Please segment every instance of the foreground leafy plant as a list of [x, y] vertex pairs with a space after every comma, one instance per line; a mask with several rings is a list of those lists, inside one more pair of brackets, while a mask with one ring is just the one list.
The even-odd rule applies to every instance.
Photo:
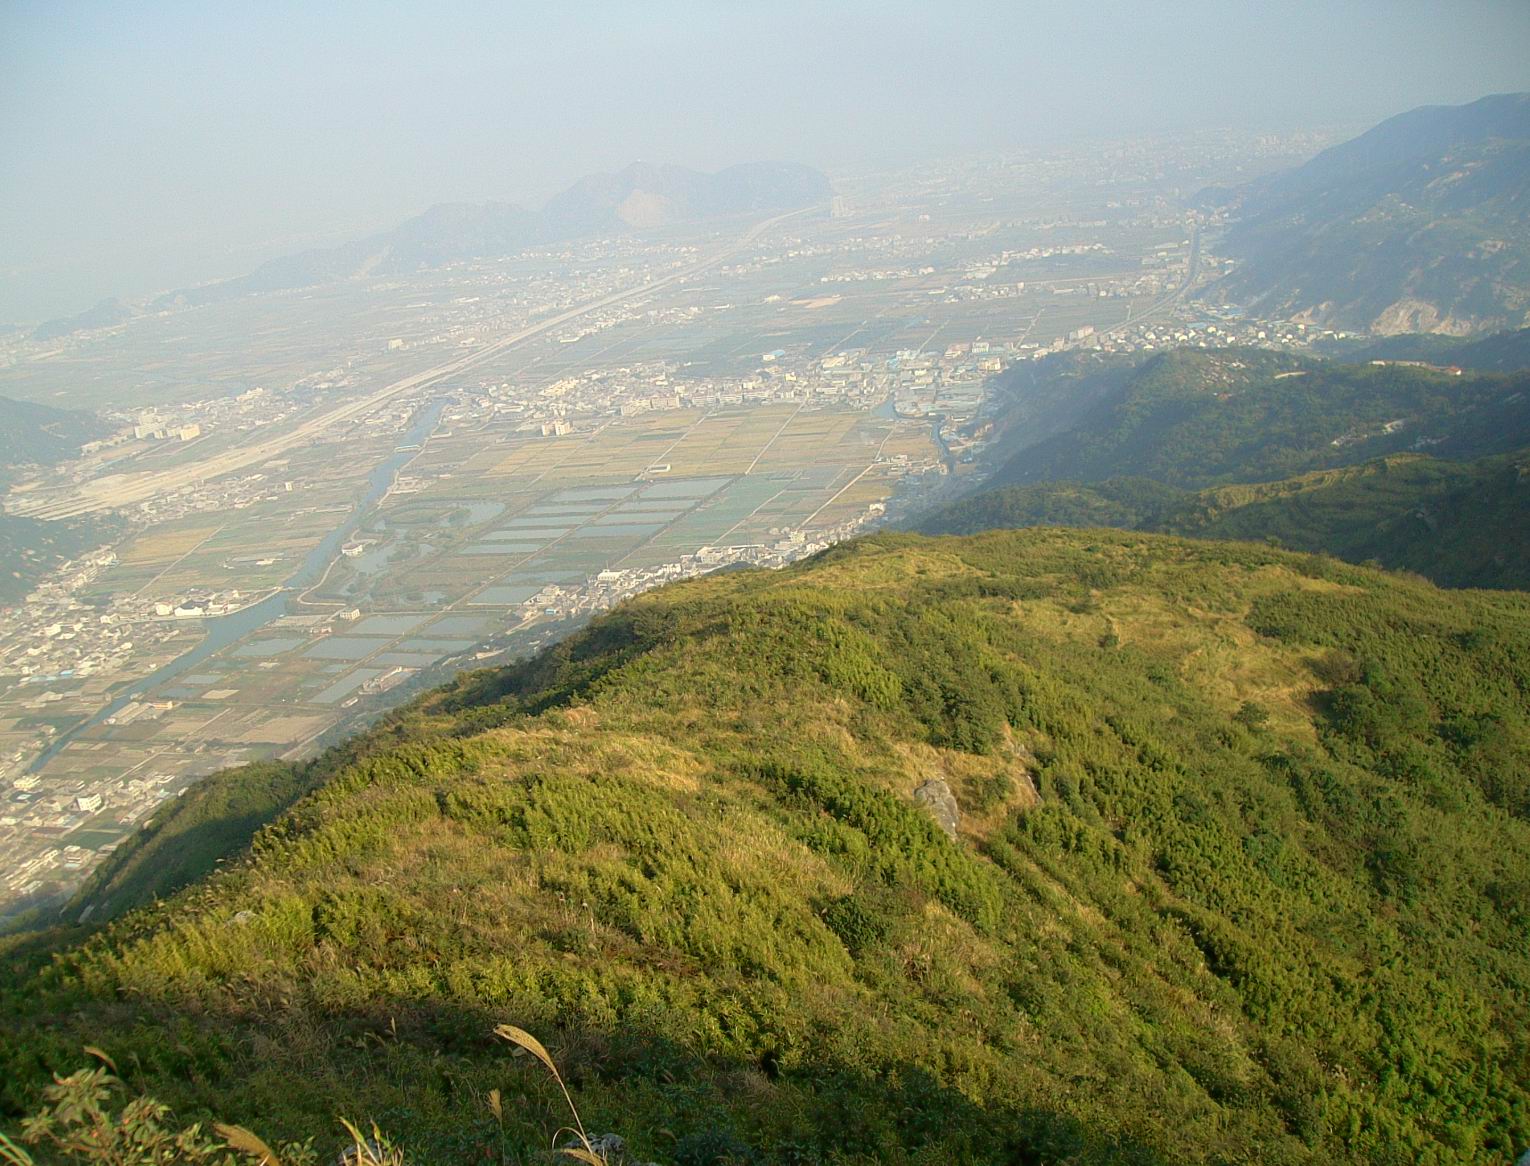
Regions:
[[[96, 1048], [85, 1049], [104, 1063], [57, 1079], [45, 1091], [46, 1107], [22, 1124], [22, 1142], [42, 1149], [46, 1160], [82, 1161], [120, 1166], [146, 1166], [169, 1162], [232, 1166], [246, 1160], [265, 1166], [308, 1166], [319, 1161], [310, 1143], [286, 1143], [279, 1153], [251, 1132], [235, 1125], [215, 1125], [216, 1137], [208, 1136], [199, 1122], [178, 1130], [168, 1123], [170, 1108], [145, 1095], [130, 1099], [119, 1109], [113, 1108], [113, 1097], [125, 1088], [110, 1057]], [[35, 1166], [31, 1153], [0, 1134], [0, 1160], [11, 1166]]]
[[[125, 1088], [110, 1056], [88, 1045], [85, 1050], [103, 1063], [57, 1079], [45, 1091], [46, 1107], [22, 1123], [22, 1142], [43, 1148], [47, 1159], [73, 1160], [112, 1166], [155, 1166], [168, 1162], [231, 1166], [247, 1160], [261, 1166], [314, 1166], [319, 1160], [311, 1142], [284, 1144], [279, 1152], [251, 1131], [235, 1124], [212, 1123], [216, 1138], [206, 1135], [200, 1122], [177, 1130], [167, 1123], [171, 1109], [146, 1095], [128, 1100], [118, 1111], [111, 1106], [114, 1096]], [[575, 1136], [576, 1143], [556, 1148], [556, 1152], [587, 1166], [618, 1166], [625, 1158], [622, 1140], [611, 1135], [589, 1137], [560, 1070], [546, 1048], [535, 1036], [513, 1025], [500, 1024], [494, 1033], [534, 1057], [547, 1069], [561, 1091], [574, 1125], [556, 1131], [554, 1144], [566, 1133]], [[340, 1166], [406, 1166], [406, 1156], [372, 1122], [370, 1136], [344, 1117], [339, 1119], [352, 1141], [339, 1155]], [[0, 1164], [7, 1166], [38, 1166], [29, 1150], [0, 1132]], [[498, 1088], [488, 1093], [488, 1106], [503, 1131], [503, 1106]]]

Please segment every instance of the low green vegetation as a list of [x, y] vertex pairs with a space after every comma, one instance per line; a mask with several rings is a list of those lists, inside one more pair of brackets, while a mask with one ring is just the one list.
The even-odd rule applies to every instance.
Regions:
[[[782, 573], [733, 572], [643, 595], [522, 666], [470, 675], [400, 711], [297, 783], [293, 771], [247, 770], [223, 823], [278, 814], [204, 877], [85, 936], [11, 942], [0, 1002], [0, 1123], [44, 1111], [52, 1075], [79, 1071], [89, 1044], [112, 1056], [128, 1088], [170, 1108], [161, 1125], [226, 1122], [331, 1156], [350, 1141], [334, 1115], [381, 1128], [410, 1162], [531, 1161], [568, 1121], [568, 1103], [537, 1057], [511, 1058], [494, 1029], [510, 1023], [542, 1037], [590, 1136], [619, 1132], [639, 1159], [681, 1164], [741, 1162], [1459, 1163], [1504, 1160], [1530, 1143], [1530, 598], [1516, 593], [1442, 592], [1426, 582], [1261, 546], [1104, 531], [1025, 530], [951, 540], [889, 535], [848, 543]], [[912, 794], [938, 779], [963, 811], [951, 840]], [[159, 884], [128, 855], [99, 891], [138, 898]]]
[[103, 1064], [62, 1076], [43, 1091], [47, 1104], [23, 1124], [19, 1143], [0, 1133], [0, 1162], [8, 1166], [33, 1166], [40, 1161], [111, 1163], [115, 1166], [154, 1166], [159, 1163], [202, 1164], [209, 1166], [313, 1166], [317, 1159], [310, 1143], [285, 1145], [278, 1151], [241, 1128], [221, 1125], [205, 1130], [200, 1122], [179, 1128], [167, 1106], [150, 1098], [128, 1096], [122, 1081]]
[[278, 762], [261, 762], [220, 772], [188, 788], [181, 796], [166, 803], [102, 863], [63, 914], [72, 918], [94, 915], [110, 918], [129, 908], [167, 896], [211, 872], [220, 860], [245, 848], [256, 831], [315, 784], [306, 767]]

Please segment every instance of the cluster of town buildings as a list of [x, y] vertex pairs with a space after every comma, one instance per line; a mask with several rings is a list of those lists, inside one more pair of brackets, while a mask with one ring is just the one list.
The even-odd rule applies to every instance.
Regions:
[[826, 355], [814, 355], [806, 344], [762, 353], [757, 369], [742, 375], [697, 376], [675, 361], [638, 362], [564, 377], [534, 390], [509, 382], [485, 380], [464, 393], [452, 419], [496, 419], [514, 422], [518, 431], [556, 438], [611, 416], [634, 416], [652, 412], [790, 403], [871, 408], [889, 399], [899, 415], [971, 414], [981, 397], [985, 380], [1003, 369], [1019, 348], [978, 340], [951, 344], [937, 351], [905, 349], [880, 357], [863, 348], [845, 348]]
[[[106, 816], [115, 821], [138, 822], [148, 817], [161, 802], [176, 795], [193, 778], [150, 770], [123, 775], [107, 788], [78, 779], [44, 778], [23, 772], [12, 778], [0, 804], [0, 848], [9, 848], [25, 839], [32, 844], [12, 851], [22, 857], [0, 869], [0, 893], [8, 904], [24, 904], [41, 890], [75, 878], [118, 845], [119, 838], [95, 841], [90, 845], [65, 841], [74, 831]], [[136, 706], [143, 711], [129, 719], [159, 715], [167, 701]], [[36, 841], [55, 840], [52, 846], [36, 847]]]
[[1352, 338], [1351, 333], [1295, 322], [1266, 321], [1241, 317], [1237, 312], [1213, 313], [1199, 306], [1101, 332], [1086, 326], [1048, 344], [1034, 348], [1027, 354], [1035, 359], [1057, 351], [1076, 348], [1094, 348], [1105, 352], [1130, 353], [1189, 347], [1207, 348], [1248, 347], [1288, 350], [1314, 349]]
[[157, 643], [175, 637], [174, 619], [211, 614], [221, 606], [218, 601], [196, 604], [195, 610], [175, 604], [138, 601], [126, 608], [108, 603], [88, 602], [81, 598], [103, 571], [117, 562], [114, 551], [103, 549], [74, 560], [38, 584], [23, 604], [6, 610], [0, 625], [0, 677], [31, 686], [112, 674], [154, 652]]

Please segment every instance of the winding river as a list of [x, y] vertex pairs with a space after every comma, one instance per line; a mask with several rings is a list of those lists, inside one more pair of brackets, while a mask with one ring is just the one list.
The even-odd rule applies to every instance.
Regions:
[[261, 601], [230, 614], [205, 620], [206, 636], [195, 646], [141, 679], [132, 682], [94, 715], [60, 734], [30, 763], [29, 770], [36, 773], [83, 732], [103, 722], [153, 689], [190, 671], [205, 660], [286, 614], [292, 596], [316, 585], [335, 560], [343, 544], [391, 488], [400, 470], [413, 458], [438, 423], [446, 402], [440, 399], [422, 408], [392, 454], [373, 468], [367, 479], [367, 489], [350, 515], [313, 548], [279, 590]]

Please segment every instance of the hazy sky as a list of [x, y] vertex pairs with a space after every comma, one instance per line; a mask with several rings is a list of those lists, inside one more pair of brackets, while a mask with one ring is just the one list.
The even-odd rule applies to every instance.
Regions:
[[1458, 103], [1492, 92], [1530, 89], [1530, 3], [1525, 0], [1225, 0], [1050, 0], [1046, 3], [750, 0], [746, 2], [346, 3], [0, 0], [0, 319], [25, 320], [79, 310], [105, 295], [139, 296], [171, 286], [239, 273], [274, 254], [377, 230], [444, 199], [539, 201], [572, 178], [641, 158], [709, 167], [773, 157], [840, 169], [871, 158], [1219, 125], [1277, 127], [1373, 121], [1422, 103]]

